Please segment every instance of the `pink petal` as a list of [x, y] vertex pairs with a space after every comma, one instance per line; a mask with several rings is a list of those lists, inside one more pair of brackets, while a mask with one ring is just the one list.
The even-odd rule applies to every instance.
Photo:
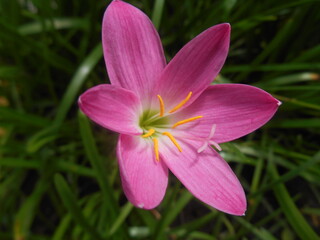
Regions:
[[125, 135], [120, 135], [117, 148], [117, 153], [122, 183], [125, 194], [131, 203], [140, 208], [149, 209], [155, 208], [162, 200], [165, 194], [168, 181], [168, 170], [162, 161], [157, 162], [155, 159], [155, 154], [153, 150], [153, 145], [151, 140], [143, 139], [144, 138]]
[[106, 11], [103, 19], [102, 34], [102, 40], [105, 60], [110, 80], [113, 85], [120, 86], [124, 88], [129, 89], [139, 95], [143, 99], [150, 96], [150, 92], [153, 88], [155, 83], [166, 64], [161, 42], [158, 34], [151, 21], [143, 12], [129, 4], [121, 1], [112, 1]]
[[181, 153], [177, 151], [171, 143], [162, 143], [160, 146], [160, 150], [162, 158], [168, 167], [173, 173], [194, 196], [205, 203], [221, 211], [235, 215], [244, 215], [246, 208], [246, 198], [242, 187], [237, 178], [227, 163], [212, 148], [208, 148], [198, 154], [197, 149], [202, 145], [198, 142], [192, 141], [185, 142], [179, 138], [179, 142], [182, 149]]
[[215, 78], [221, 69], [224, 63], [228, 53], [230, 38], [230, 25], [226, 23], [214, 26], [208, 29], [193, 39], [181, 49], [164, 70], [161, 76], [158, 87], [155, 94], [160, 94], [164, 100], [165, 104], [170, 108], [176, 105], [184, 99], [191, 90], [193, 94], [188, 104], [192, 103], [209, 85]]
[[227, 142], [239, 138], [252, 132], [260, 127], [270, 120], [277, 110], [280, 104], [278, 100], [274, 98], [268, 93], [258, 88], [247, 85], [239, 84], [217, 84], [210, 87], [200, 95], [200, 97], [188, 107], [173, 116], [172, 122], [200, 115], [204, 117], [201, 119], [189, 124], [182, 125], [176, 128], [177, 131], [181, 129], [180, 134], [184, 134], [192, 136], [196, 136], [204, 138], [208, 137], [214, 123], [216, 127], [212, 140], [218, 143]]
[[81, 95], [78, 102], [81, 111], [85, 114], [92, 120], [105, 128], [109, 129], [116, 132], [134, 135], [138, 135], [142, 133], [142, 131], [139, 126], [139, 115], [141, 112], [140, 107], [141, 109], [139, 98], [132, 92], [128, 90], [115, 86], [107, 84], [102, 84], [94, 87], [88, 90]]

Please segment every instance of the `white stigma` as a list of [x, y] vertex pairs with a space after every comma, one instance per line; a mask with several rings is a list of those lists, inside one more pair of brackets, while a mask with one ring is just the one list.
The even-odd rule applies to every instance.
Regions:
[[218, 151], [221, 151], [222, 150], [218, 143], [217, 143], [211, 139], [214, 136], [216, 128], [216, 124], [213, 124], [210, 132], [208, 137], [204, 139], [204, 143], [203, 144], [197, 151], [199, 153], [203, 152], [209, 145], [213, 145]]

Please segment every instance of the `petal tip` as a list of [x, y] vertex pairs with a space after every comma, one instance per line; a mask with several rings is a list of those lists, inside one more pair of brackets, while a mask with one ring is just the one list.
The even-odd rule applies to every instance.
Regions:
[[229, 23], [222, 23], [221, 25], [225, 27], [226, 29], [231, 30], [231, 24]]
[[228, 213], [232, 215], [239, 216], [245, 216], [247, 209], [247, 203], [245, 194], [243, 190], [243, 188], [241, 192], [237, 197], [237, 201], [233, 202], [233, 204], [228, 207], [228, 210], [230, 210], [225, 212]]
[[269, 95], [271, 96], [272, 100], [271, 100], [274, 105], [275, 103], [277, 108], [281, 106], [282, 104], [282, 102], [277, 99], [270, 94]]
[[159, 204], [154, 205], [156, 204], [151, 204], [145, 203], [147, 204], [142, 203], [138, 203], [136, 204], [132, 204], [134, 205], [138, 208], [146, 210], [151, 210], [157, 207], [158, 205]]
[[81, 96], [79, 96], [78, 101], [77, 100], [79, 107], [83, 104], [82, 103]]
[[218, 26], [223, 30], [228, 33], [232, 32], [231, 31], [231, 27], [230, 23], [222, 23], [215, 26]]
[[228, 212], [227, 213], [237, 216], [244, 216], [246, 215], [246, 211], [247, 209], [245, 204], [244, 208], [233, 209], [235, 210]]
[[106, 13], [110, 11], [111, 9], [115, 9], [115, 11], [119, 11], [121, 7], [121, 6], [128, 5], [130, 5], [126, 3], [121, 0], [112, 0], [110, 4], [108, 5]]
[[84, 106], [85, 102], [84, 104], [85, 100], [83, 98], [85, 93], [82, 94], [78, 97], [78, 101], [77, 102], [80, 110], [84, 113], [85, 111], [84, 110]]
[[237, 216], [245, 216], [246, 214], [247, 207], [245, 202], [243, 205], [244, 206], [236, 206], [235, 208], [228, 212], [227, 213]]
[[144, 208], [144, 204], [142, 203], [138, 204], [137, 203], [137, 207], [143, 209]]
[[121, 3], [123, 1], [119, 0], [114, 0], [110, 3], [112, 4], [113, 3]]

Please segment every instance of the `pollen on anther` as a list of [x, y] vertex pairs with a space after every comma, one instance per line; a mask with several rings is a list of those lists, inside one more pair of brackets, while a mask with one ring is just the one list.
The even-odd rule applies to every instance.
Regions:
[[182, 150], [180, 146], [176, 140], [171, 133], [167, 132], [163, 132], [162, 134], [168, 137], [169, 137], [169, 138], [172, 142], [177, 148], [181, 153], [182, 151]]
[[158, 139], [157, 138], [153, 138], [154, 148], [155, 155], [156, 157], [156, 161], [159, 161], [159, 146]]
[[189, 92], [189, 93], [186, 98], [179, 103], [179, 104], [169, 111], [169, 113], [172, 113], [176, 111], [182, 107], [184, 104], [185, 106], [186, 101], [187, 103], [190, 98], [191, 98], [192, 92]]
[[152, 136], [155, 132], [155, 130], [154, 129], [150, 129], [146, 134], [142, 135], [143, 138], [146, 138]]
[[157, 96], [159, 100], [160, 107], [160, 111], [159, 115], [160, 117], [164, 116], [164, 110], [165, 112], [164, 103], [162, 97], [159, 95], [157, 95]]
[[172, 128], [174, 128], [178, 126], [192, 121], [202, 118], [204, 116], [197, 116], [195, 117], [194, 117], [187, 119], [179, 121], [172, 126]]

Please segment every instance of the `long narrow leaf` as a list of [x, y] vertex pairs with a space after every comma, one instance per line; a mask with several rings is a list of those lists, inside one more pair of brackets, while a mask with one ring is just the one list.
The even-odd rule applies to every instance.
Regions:
[[103, 240], [104, 239], [88, 221], [84, 216], [82, 212], [80, 207], [78, 205], [77, 200], [73, 194], [65, 181], [61, 175], [57, 174], [54, 179], [56, 188], [58, 191], [59, 195], [63, 202], [66, 208], [69, 212], [73, 218], [73, 220], [77, 223], [87, 232], [91, 235], [93, 239], [99, 240]]
[[[301, 213], [293, 201], [286, 188], [283, 184], [279, 183], [273, 187], [273, 190], [276, 198], [281, 206], [288, 221], [291, 225], [293, 229], [301, 239], [307, 239], [311, 240], [320, 239], [320, 237], [316, 233], [310, 226]], [[274, 180], [279, 179], [279, 175], [277, 170], [272, 160], [270, 158], [269, 167], [270, 173]], [[320, 159], [320, 151], [312, 158], [315, 159]]]

